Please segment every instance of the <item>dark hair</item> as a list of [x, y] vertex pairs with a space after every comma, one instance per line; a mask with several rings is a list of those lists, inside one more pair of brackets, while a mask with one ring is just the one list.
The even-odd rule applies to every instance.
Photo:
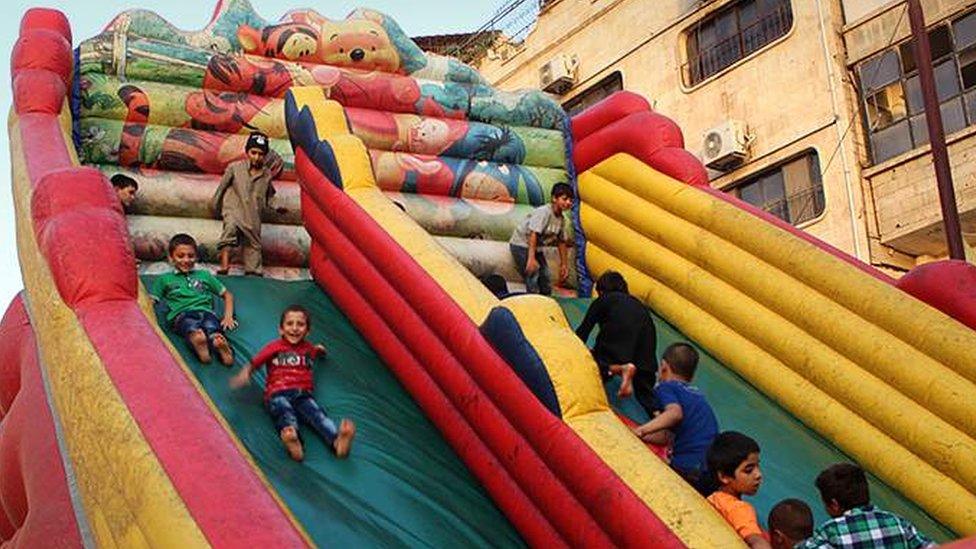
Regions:
[[735, 470], [753, 453], [759, 453], [760, 449], [757, 442], [748, 436], [736, 431], [726, 431], [717, 435], [707, 453], [706, 458], [708, 469], [714, 476], [717, 482], [719, 474], [731, 477], [735, 475]]
[[855, 507], [866, 505], [870, 503], [869, 489], [865, 473], [862, 468], [855, 464], [847, 463], [838, 463], [828, 467], [818, 475], [815, 482], [824, 503], [829, 503], [834, 499], [844, 512]]
[[172, 255], [177, 246], [182, 245], [187, 245], [192, 246], [196, 251], [197, 247], [197, 243], [193, 237], [185, 233], [178, 233], [169, 240], [168, 251], [169, 255]]
[[308, 310], [304, 307], [300, 305], [296, 304], [291, 304], [284, 309], [281, 314], [279, 322], [279, 327], [283, 326], [286, 316], [290, 312], [298, 312], [303, 314], [305, 318], [306, 322], [307, 328], [311, 329], [312, 322], [310, 314]]
[[688, 380], [692, 379], [696, 370], [699, 358], [699, 354], [689, 343], [679, 342], [668, 346], [662, 355], [662, 359], [668, 363], [674, 373]]
[[602, 295], [614, 291], [626, 293], [629, 291], [627, 283], [623, 276], [618, 272], [610, 270], [604, 273], [600, 276], [596, 282], [596, 291]]
[[560, 197], [567, 196], [570, 198], [575, 198], [575, 193], [573, 189], [569, 184], [560, 182], [553, 185], [551, 192], [551, 198], [555, 199]]
[[133, 178], [127, 175], [121, 173], [117, 173], [110, 178], [112, 186], [117, 189], [124, 189], [130, 187], [138, 190], [138, 182]]
[[487, 289], [489, 289], [496, 297], [501, 298], [507, 296], [509, 292], [508, 291], [507, 283], [504, 277], [496, 273], [492, 273], [481, 278], [481, 281]]
[[777, 529], [792, 540], [804, 540], [812, 536], [813, 530], [813, 517], [810, 507], [802, 500], [791, 498], [778, 502], [770, 511], [767, 522], [770, 534]]

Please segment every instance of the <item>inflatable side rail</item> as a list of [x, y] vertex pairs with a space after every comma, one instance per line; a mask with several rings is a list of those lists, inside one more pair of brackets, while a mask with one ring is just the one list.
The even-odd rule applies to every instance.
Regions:
[[[39, 366], [47, 385], [21, 384], [22, 399], [44, 397], [57, 433], [64, 465], [73, 473], [72, 512], [62, 515], [65, 530], [74, 519], [84, 545], [167, 545], [180, 546], [309, 545], [308, 540], [273, 493], [175, 355], [175, 351], [163, 341], [145, 294], [141, 294], [123, 212], [108, 182], [98, 170], [78, 167], [70, 136], [71, 120], [65, 99], [72, 77], [71, 29], [62, 13], [53, 10], [31, 9], [23, 17], [21, 33], [12, 53], [13, 107], [9, 122], [19, 256], [25, 284], [25, 304], [37, 341]], [[34, 477], [52, 472], [51, 459], [36, 459], [20, 468], [3, 468], [3, 501], [17, 497], [18, 486], [35, 487]], [[0, 463], [12, 463], [17, 448], [0, 444]], [[12, 436], [17, 424], [4, 419], [4, 438]]]
[[[635, 294], [760, 390], [952, 529], [964, 534], [976, 533], [976, 402], [976, 332], [892, 286], [888, 278], [833, 249], [769, 221], [735, 199], [708, 188], [686, 184], [649, 164], [647, 152], [660, 148], [660, 135], [626, 123], [634, 112], [607, 124], [605, 119], [590, 123], [601, 112], [599, 108], [579, 115], [582, 140], [577, 147], [577, 164], [588, 168], [580, 174], [581, 222], [587, 236], [586, 262], [594, 276], [613, 268], [626, 276]], [[602, 134], [601, 142], [587, 143]]]
[[303, 215], [313, 242], [310, 264], [314, 279], [323, 285], [397, 376], [520, 532], [532, 546], [580, 546], [677, 547], [683, 545], [569, 428], [540, 404], [479, 332], [478, 328], [441, 287], [344, 191], [373, 177], [361, 142], [353, 137], [320, 138], [348, 131], [327, 126], [343, 119], [301, 106], [292, 89], [286, 101], [287, 117], [303, 193]]
[[56, 539], [64, 547], [82, 547], [82, 537], [72, 503], [69, 485], [52, 415], [46, 396], [35, 335], [21, 297], [19, 294], [10, 305], [0, 324], [0, 422], [0, 510], [0, 541], [8, 542], [14, 547], [38, 547], [49, 545]]

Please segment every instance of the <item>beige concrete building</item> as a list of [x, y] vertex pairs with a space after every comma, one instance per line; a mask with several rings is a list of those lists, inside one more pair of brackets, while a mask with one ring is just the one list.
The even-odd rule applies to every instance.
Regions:
[[[946, 252], [915, 66], [908, 40], [908, 17], [902, 0], [548, 0], [541, 3], [535, 27], [515, 40], [493, 39], [493, 44], [478, 66], [492, 83], [504, 89], [547, 87], [556, 91], [567, 110], [575, 112], [620, 88], [646, 95], [658, 111], [676, 120], [684, 131], [686, 147], [720, 170], [711, 171], [713, 186], [738, 195], [851, 254], [879, 266], [901, 271]], [[976, 1], [922, 0], [930, 35], [960, 212], [966, 233], [976, 231]]]

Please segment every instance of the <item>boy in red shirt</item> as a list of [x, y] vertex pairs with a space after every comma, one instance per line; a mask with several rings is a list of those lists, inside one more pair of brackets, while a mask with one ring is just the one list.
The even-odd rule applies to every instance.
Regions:
[[292, 459], [300, 462], [304, 456], [303, 446], [298, 434], [298, 418], [310, 426], [332, 447], [337, 457], [343, 458], [348, 455], [355, 432], [355, 424], [348, 419], [343, 419], [338, 429], [313, 396], [314, 384], [312, 366], [315, 360], [327, 352], [322, 344], [311, 344], [305, 339], [311, 328], [311, 320], [307, 310], [299, 305], [290, 305], [283, 312], [280, 319], [279, 332], [281, 338], [268, 344], [252, 358], [247, 367], [231, 380], [232, 387], [238, 388], [247, 385], [253, 372], [265, 365], [268, 369], [264, 398], [279, 435]]

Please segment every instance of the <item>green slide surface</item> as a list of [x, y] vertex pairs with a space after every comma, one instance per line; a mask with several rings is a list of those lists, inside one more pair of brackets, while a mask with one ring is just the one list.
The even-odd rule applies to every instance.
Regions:
[[[807, 502], [814, 512], [815, 525], [828, 519], [813, 482], [819, 472], [833, 463], [852, 460], [717, 360], [704, 349], [695, 345], [701, 356], [694, 383], [705, 393], [717, 416], [721, 430], [737, 430], [754, 438], [760, 445], [763, 482], [758, 495], [747, 499], [755, 506], [761, 524], [765, 527], [765, 520], [774, 504], [785, 498], [797, 498]], [[873, 476], [869, 474], [870, 491], [873, 504], [904, 517], [916, 525], [922, 532], [939, 541], [948, 541], [957, 537], [905, 497]], [[694, 343], [660, 317], [652, 313], [657, 335], [657, 358], [672, 343], [683, 341]], [[606, 389], [613, 406], [636, 421], [646, 421], [646, 414], [633, 398], [617, 401], [615, 394], [619, 382], [613, 381]], [[575, 327], [581, 322], [591, 299], [559, 298], [560, 303], [571, 325]]]
[[[236, 313], [241, 327], [229, 333], [237, 364], [231, 370], [217, 364], [201, 365], [184, 341], [167, 330], [167, 334], [225, 419], [297, 519], [318, 545], [341, 547], [363, 546], [520, 547], [525, 543], [391, 373], [324, 292], [311, 281], [287, 282], [253, 278], [221, 277], [236, 299]], [[326, 345], [330, 354], [315, 365], [316, 397], [334, 420], [347, 417], [357, 422], [357, 434], [349, 459], [338, 461], [310, 429], [302, 428], [306, 454], [303, 464], [289, 460], [265, 409], [262, 396], [264, 371], [257, 372], [250, 387], [236, 391], [229, 389], [228, 380], [266, 343], [278, 337], [277, 327], [281, 310], [293, 302], [309, 308], [314, 326], [308, 340]], [[153, 276], [143, 278], [147, 288], [151, 287]]]

